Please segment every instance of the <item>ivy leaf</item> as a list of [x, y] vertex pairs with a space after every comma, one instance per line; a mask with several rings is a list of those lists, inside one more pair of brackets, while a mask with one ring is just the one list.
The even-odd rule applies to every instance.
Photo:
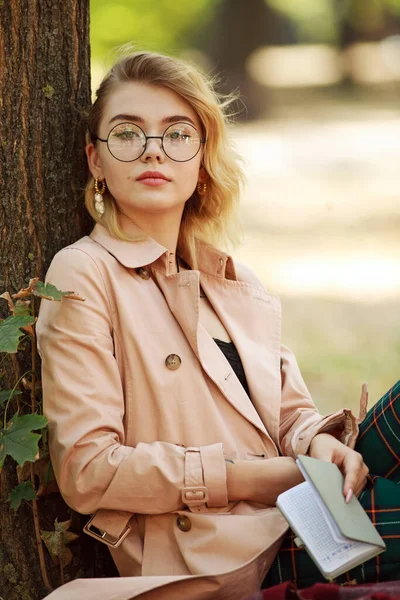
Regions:
[[22, 300], [17, 300], [14, 306], [13, 313], [16, 316], [31, 316], [30, 301]]
[[73, 556], [70, 550], [65, 545], [77, 539], [80, 536], [68, 530], [71, 524], [71, 520], [60, 522], [56, 519], [54, 524], [55, 526], [55, 531], [45, 531], [41, 530], [41, 536], [53, 560], [56, 564], [61, 561], [63, 567], [66, 567], [71, 561]]
[[59, 290], [57, 287], [49, 283], [46, 284], [41, 281], [37, 281], [37, 282], [33, 287], [33, 291], [34, 295], [50, 300], [54, 300], [59, 301], [65, 296], [66, 296], [72, 292], [67, 292]]
[[41, 434], [31, 433], [35, 430], [40, 429], [46, 425], [47, 421], [46, 417], [36, 414], [32, 414], [20, 416], [16, 413], [9, 422], [6, 429], [0, 430], [0, 467], [2, 467], [6, 456], [9, 455], [20, 465], [27, 461], [33, 462], [38, 452], [38, 444]]
[[61, 291], [55, 286], [49, 283], [45, 284], [41, 281], [38, 280], [32, 284], [32, 287], [34, 295], [43, 298], [50, 300], [54, 300], [59, 301], [63, 298], [69, 299], [73, 299], [81, 301], [85, 301], [85, 299], [72, 291]]
[[[13, 390], [0, 390], [0, 406], [5, 402], [7, 401], [12, 391]], [[14, 390], [12, 394], [12, 398], [23, 393], [19, 390]]]
[[16, 511], [20, 505], [23, 500], [31, 500], [37, 498], [36, 493], [32, 485], [31, 481], [24, 481], [14, 488], [11, 492], [8, 497], [8, 501], [10, 502], [12, 508]]
[[60, 301], [64, 298], [74, 299], [84, 301], [84, 299], [72, 291], [61, 291], [55, 286], [49, 283], [45, 283], [39, 280], [39, 278], [31, 278], [27, 288], [23, 288], [11, 297], [18, 299], [25, 298], [32, 295], [52, 301]]
[[0, 322], [0, 352], [16, 353], [18, 349], [19, 339], [24, 335], [20, 328], [25, 327], [35, 322], [35, 318], [32, 316], [11, 316]]

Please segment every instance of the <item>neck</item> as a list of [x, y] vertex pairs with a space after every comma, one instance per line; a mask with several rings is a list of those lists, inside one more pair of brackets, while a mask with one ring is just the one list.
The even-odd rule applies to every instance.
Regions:
[[176, 250], [182, 214], [181, 209], [179, 215], [170, 213], [156, 219], [154, 215], [141, 215], [135, 214], [133, 217], [125, 212], [119, 214], [119, 222], [121, 227], [125, 233], [129, 234], [134, 231], [133, 224], [138, 227], [150, 237], [164, 247], [168, 249], [169, 253], [169, 259], [172, 272], [177, 272], [183, 268], [177, 266]]

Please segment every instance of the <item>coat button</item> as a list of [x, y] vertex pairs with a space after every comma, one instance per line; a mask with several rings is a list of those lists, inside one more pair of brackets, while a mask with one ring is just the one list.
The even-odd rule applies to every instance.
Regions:
[[151, 277], [150, 276], [148, 269], [141, 267], [136, 269], [137, 274], [142, 278], [146, 280], [147, 280]]
[[171, 354], [166, 357], [165, 362], [166, 366], [171, 370], [176, 370], [180, 367], [181, 363], [181, 359], [178, 355], [174, 354]]
[[187, 516], [183, 515], [179, 515], [177, 519], [177, 525], [180, 530], [184, 532], [188, 532], [191, 528], [191, 522], [189, 518]]

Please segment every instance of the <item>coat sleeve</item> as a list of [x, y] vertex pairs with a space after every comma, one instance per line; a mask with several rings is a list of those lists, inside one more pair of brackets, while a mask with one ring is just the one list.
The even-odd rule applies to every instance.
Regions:
[[282, 383], [279, 437], [281, 454], [295, 458], [300, 454], [306, 454], [313, 437], [318, 433], [324, 432], [332, 434], [344, 444], [354, 449], [358, 433], [357, 420], [349, 409], [341, 409], [336, 412], [323, 417], [318, 411], [313, 402], [301, 374], [294, 355], [287, 347], [281, 346], [281, 379]]
[[[198, 512], [227, 504], [226, 473], [222, 444], [214, 444], [198, 448], [186, 448], [166, 442], [140, 443], [135, 447], [125, 445], [124, 418], [125, 409], [123, 384], [114, 352], [114, 335], [111, 304], [101, 267], [92, 256], [78, 248], [65, 248], [56, 254], [47, 273], [46, 281], [65, 291], [72, 291], [85, 298], [85, 302], [63, 298], [61, 302], [42, 299], [36, 328], [38, 348], [42, 361], [43, 411], [49, 422], [49, 448], [55, 475], [61, 492], [67, 504], [79, 512], [89, 514], [101, 508], [148, 514], [157, 514], [185, 508]], [[190, 490], [185, 490], [185, 484], [190, 486]]]

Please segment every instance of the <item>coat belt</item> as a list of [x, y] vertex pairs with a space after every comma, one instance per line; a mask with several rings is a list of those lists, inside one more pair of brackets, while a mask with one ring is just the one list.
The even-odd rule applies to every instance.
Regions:
[[133, 515], [133, 513], [123, 511], [99, 509], [83, 528], [84, 532], [89, 535], [111, 547], [115, 548], [118, 547], [127, 536], [131, 530], [129, 522]]

